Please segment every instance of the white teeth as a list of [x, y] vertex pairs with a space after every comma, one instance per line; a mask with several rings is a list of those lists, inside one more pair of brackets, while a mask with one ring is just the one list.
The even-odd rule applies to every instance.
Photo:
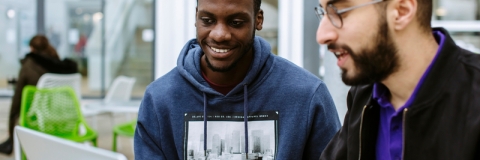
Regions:
[[345, 55], [343, 54], [347, 54], [347, 52], [343, 51], [336, 51], [338, 52], [333, 52], [337, 57], [340, 56]]
[[219, 53], [225, 53], [229, 51], [231, 49], [219, 49], [212, 47], [211, 48], [212, 50]]

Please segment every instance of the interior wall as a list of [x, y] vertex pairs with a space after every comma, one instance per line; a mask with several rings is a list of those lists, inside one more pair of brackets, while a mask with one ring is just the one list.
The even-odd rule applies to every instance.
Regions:
[[156, 31], [155, 35], [156, 39], [155, 44], [156, 47], [155, 52], [155, 79], [160, 77], [167, 73], [176, 66], [177, 58], [181, 50], [187, 41], [196, 37], [194, 25], [195, 19], [195, 15], [196, 1], [190, 0], [179, 1], [163, 0], [157, 0], [155, 13], [156, 19], [155, 25]]

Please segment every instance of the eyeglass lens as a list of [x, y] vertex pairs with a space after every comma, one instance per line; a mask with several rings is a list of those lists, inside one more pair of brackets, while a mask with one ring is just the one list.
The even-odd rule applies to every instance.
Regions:
[[321, 21], [324, 15], [323, 9], [321, 7], [317, 6], [316, 8], [315, 6], [315, 13], [318, 19]]
[[342, 26], [342, 22], [341, 18], [337, 12], [334, 6], [330, 5], [329, 4], [327, 8], [326, 6], [326, 11], [329, 18], [332, 24], [337, 27], [341, 27]]

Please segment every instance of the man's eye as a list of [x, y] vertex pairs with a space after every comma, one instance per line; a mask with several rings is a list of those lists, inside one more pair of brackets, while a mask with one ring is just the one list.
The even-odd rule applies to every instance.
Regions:
[[244, 22], [245, 21], [235, 20], [230, 23], [234, 26], [237, 26], [243, 24]]
[[214, 23], [214, 20], [213, 20], [209, 18], [201, 18], [202, 21], [206, 24], [210, 24]]

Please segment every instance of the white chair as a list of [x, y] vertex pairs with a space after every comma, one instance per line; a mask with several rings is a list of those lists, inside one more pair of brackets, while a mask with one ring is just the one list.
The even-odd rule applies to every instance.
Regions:
[[130, 101], [131, 97], [131, 93], [136, 80], [134, 77], [129, 77], [120, 75], [113, 82], [104, 99], [104, 103], [119, 102], [126, 102]]
[[[96, 128], [96, 116], [100, 114], [106, 113], [110, 113], [110, 117], [114, 113], [121, 112], [125, 112], [125, 110], [120, 110], [121, 106], [132, 106], [137, 104], [130, 101], [131, 97], [131, 93], [133, 88], [136, 81], [134, 77], [121, 76], [116, 77], [109, 89], [104, 99], [99, 103], [94, 103], [84, 104], [82, 108], [84, 109], [84, 116], [94, 116], [94, 121], [93, 128]], [[112, 124], [114, 124], [113, 117], [111, 119]], [[131, 119], [129, 116], [127, 119]]]
[[36, 86], [38, 88], [50, 88], [55, 87], [68, 86], [72, 87], [75, 91], [76, 94], [79, 101], [81, 100], [81, 75], [80, 73], [66, 74], [44, 73], [40, 78]]

